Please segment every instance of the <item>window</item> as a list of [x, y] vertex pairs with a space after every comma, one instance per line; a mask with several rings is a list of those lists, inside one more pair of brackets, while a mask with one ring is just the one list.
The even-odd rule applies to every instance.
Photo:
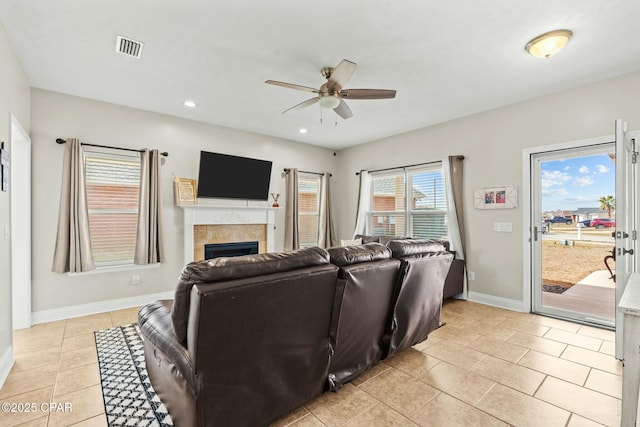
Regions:
[[300, 247], [307, 247], [318, 245], [319, 215], [319, 204], [321, 177], [314, 174], [299, 173], [298, 180], [298, 227], [299, 231]]
[[85, 151], [86, 189], [91, 243], [93, 256], [96, 267], [101, 267], [132, 264], [135, 251], [139, 198], [140, 172], [140, 160], [138, 154], [126, 155], [104, 151]]
[[441, 166], [439, 164], [429, 167], [377, 174], [373, 173], [371, 177], [372, 187], [372, 207], [369, 218], [369, 228], [372, 235], [397, 236], [409, 236], [419, 239], [448, 239], [448, 230], [446, 196]]

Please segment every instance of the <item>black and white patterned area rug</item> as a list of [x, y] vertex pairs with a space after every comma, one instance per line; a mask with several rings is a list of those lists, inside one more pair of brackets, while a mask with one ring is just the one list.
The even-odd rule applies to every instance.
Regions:
[[149, 380], [145, 364], [142, 339], [137, 324], [132, 324], [95, 332], [104, 404], [109, 427], [121, 426], [150, 427], [158, 427], [173, 426], [173, 422], [166, 409], [154, 391]]

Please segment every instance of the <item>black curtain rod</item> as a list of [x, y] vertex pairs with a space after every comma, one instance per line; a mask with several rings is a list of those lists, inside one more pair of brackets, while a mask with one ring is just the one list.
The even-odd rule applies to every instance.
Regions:
[[[118, 147], [102, 145], [93, 144], [85, 143], [81, 143], [81, 145], [85, 146], [89, 146], [102, 148], [113, 149], [128, 151], [137, 152], [142, 152], [143, 150], [127, 148]], [[65, 144], [66, 142], [67, 141], [61, 138], [57, 138], [56, 141], [57, 144]], [[165, 157], [169, 156], [168, 155], [168, 152], [161, 152], [160, 154]]]
[[[441, 161], [432, 161], [434, 162], [429, 162], [414, 164], [396, 167], [387, 168], [368, 171], [370, 173], [386, 171], [398, 169], [404, 169], [419, 166], [427, 165], [431, 164], [442, 163]], [[457, 156], [457, 159], [462, 160], [464, 159], [464, 156]], [[364, 169], [360, 171], [355, 173], [356, 175], [360, 175], [360, 172], [365, 171]]]
[[[299, 170], [299, 172], [303, 173], [312, 174], [320, 175], [324, 175], [324, 173], [312, 172]], [[289, 168], [284, 168], [284, 172], [287, 173], [289, 173], [291, 169]], [[332, 175], [333, 174], [329, 173], [329, 176], [332, 177]]]

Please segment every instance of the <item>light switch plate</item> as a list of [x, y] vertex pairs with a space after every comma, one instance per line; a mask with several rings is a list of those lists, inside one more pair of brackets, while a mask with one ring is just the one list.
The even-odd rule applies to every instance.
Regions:
[[495, 222], [494, 225], [494, 231], [497, 232], [512, 232], [512, 223], [508, 222]]

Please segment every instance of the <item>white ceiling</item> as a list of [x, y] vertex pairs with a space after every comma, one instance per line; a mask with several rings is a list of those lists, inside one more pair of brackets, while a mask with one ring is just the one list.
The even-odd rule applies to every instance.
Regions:
[[[636, 0], [392, 0], [280, 0], [206, 1], [134, 0], [0, 0], [0, 18], [32, 86], [40, 88], [336, 149], [355, 145], [640, 69], [640, 2]], [[335, 113], [325, 109], [323, 125], [318, 104], [298, 112], [281, 115], [282, 111], [311, 97], [309, 93], [264, 84], [269, 78], [318, 88], [324, 81], [319, 69], [337, 65], [343, 57], [359, 64], [346, 88], [397, 89], [396, 100], [348, 101], [355, 117], [335, 123]], [[528, 40], [544, 32], [567, 27], [575, 35], [564, 50], [549, 60], [536, 59], [523, 51]], [[145, 43], [141, 60], [114, 53], [116, 35], [123, 35]], [[182, 103], [193, 98], [198, 108], [188, 110]], [[299, 128], [308, 128], [308, 134], [299, 134]]]

